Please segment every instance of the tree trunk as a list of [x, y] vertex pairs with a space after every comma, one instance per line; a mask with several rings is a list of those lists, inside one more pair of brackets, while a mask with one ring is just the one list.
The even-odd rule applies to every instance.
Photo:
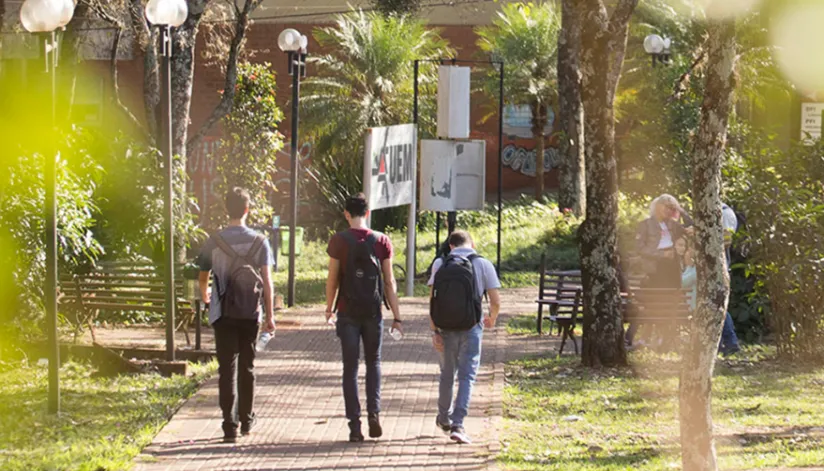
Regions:
[[547, 110], [546, 106], [535, 101], [532, 105], [532, 128], [533, 138], [536, 139], [536, 168], [535, 197], [536, 201], [541, 201], [544, 195], [545, 171], [545, 154], [546, 144], [544, 136], [544, 132], [547, 122]]
[[698, 273], [697, 306], [690, 327], [690, 341], [683, 359], [680, 383], [680, 421], [683, 470], [688, 471], [715, 471], [717, 467], [712, 427], [711, 404], [711, 380], [724, 318], [726, 314], [729, 291], [729, 278], [725, 260], [721, 219], [721, 168], [726, 140], [728, 119], [734, 87], [733, 72], [736, 58], [734, 22], [711, 23], [709, 30], [709, 51], [705, 89], [700, 122], [693, 155], [693, 196], [697, 242], [696, 268]]
[[557, 67], [559, 98], [559, 107], [558, 118], [561, 135], [560, 144], [561, 163], [559, 171], [559, 205], [561, 209], [570, 209], [577, 216], [583, 216], [586, 212], [586, 170], [584, 148], [584, 117], [581, 96], [581, 82], [579, 56], [581, 36], [581, 26], [573, 0], [562, 0], [562, 27], [558, 47], [558, 63]]
[[582, 98], [585, 117], [584, 137], [586, 161], [586, 219], [579, 231], [579, 239], [583, 284], [584, 312], [584, 327], [582, 361], [585, 366], [610, 366], [626, 364], [626, 350], [624, 344], [620, 289], [617, 276], [617, 227], [618, 207], [617, 176], [614, 146], [614, 126], [613, 99], [623, 61], [629, 22], [638, 0], [620, 0], [610, 16], [601, 0], [587, 0], [579, 5], [581, 24], [581, 48]]

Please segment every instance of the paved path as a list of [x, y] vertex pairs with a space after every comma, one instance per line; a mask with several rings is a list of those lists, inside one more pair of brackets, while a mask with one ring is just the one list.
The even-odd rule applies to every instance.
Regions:
[[[338, 469], [383, 470], [442, 469], [466, 470], [494, 468], [494, 457], [498, 450], [497, 429], [502, 415], [501, 404], [506, 319], [502, 318], [497, 329], [486, 333], [482, 363], [466, 428], [476, 441], [471, 447], [453, 444], [435, 428], [438, 372], [437, 359], [430, 342], [426, 301], [421, 298], [401, 301], [407, 335], [397, 343], [386, 334], [383, 352], [382, 420], [384, 425], [384, 438], [349, 445], [340, 381], [341, 369], [339, 344], [333, 329], [324, 324], [319, 310], [297, 311], [285, 317], [292, 325], [279, 330], [268, 351], [260, 354], [257, 363], [258, 381], [256, 411], [260, 419], [253, 435], [232, 445], [222, 444], [221, 417], [217, 404], [217, 381], [214, 377], [186, 403], [137, 460], [137, 469], [143, 471], [166, 470], [325, 470]], [[513, 315], [533, 309], [524, 292], [515, 291], [505, 294], [504, 304]], [[361, 402], [365, 400], [361, 381]]]

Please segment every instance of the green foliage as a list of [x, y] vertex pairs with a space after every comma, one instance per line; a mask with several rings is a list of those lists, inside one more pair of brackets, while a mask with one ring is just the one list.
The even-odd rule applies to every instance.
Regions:
[[[678, 409], [678, 379], [680, 367], [676, 359], [635, 353], [631, 355], [633, 369], [594, 370], [582, 367], [576, 356], [527, 358], [511, 362], [506, 367], [507, 383], [504, 392], [504, 418], [500, 468], [512, 470], [568, 471], [607, 471], [680, 469]], [[767, 469], [815, 466], [824, 460], [821, 435], [812, 432], [824, 418], [824, 408], [818, 398], [824, 371], [821, 367], [775, 362], [774, 351], [757, 347], [744, 347], [741, 361], [718, 361], [713, 380], [713, 421], [722, 433], [717, 436], [719, 469]], [[790, 423], [794, 433], [785, 433]]]
[[[12, 278], [12, 286], [16, 287], [20, 296], [18, 310], [4, 313], [2, 325], [25, 334], [37, 334], [42, 318], [42, 304], [45, 270], [45, 183], [44, 170], [45, 158], [55, 158], [53, 154], [44, 154], [36, 150], [17, 147], [17, 158], [7, 160], [7, 165], [0, 178], [0, 239], [17, 249], [12, 252], [3, 251], [0, 257]], [[87, 153], [88, 135], [77, 132], [62, 137], [60, 156], [57, 160], [57, 195], [58, 261], [61, 270], [70, 272], [96, 258], [103, 250], [92, 232], [96, 207], [93, 197], [101, 171]]]
[[[227, 137], [221, 141], [220, 147], [215, 156], [215, 165], [217, 176], [217, 194], [224, 195], [233, 187], [242, 187], [249, 191], [254, 204], [250, 210], [250, 224], [264, 224], [269, 222], [273, 212], [270, 195], [275, 191], [274, 178], [277, 172], [276, 162], [278, 153], [283, 147], [283, 137], [276, 129], [284, 117], [276, 102], [276, 80], [269, 63], [253, 64], [245, 62], [238, 65], [238, 78], [232, 112], [222, 120]], [[222, 201], [216, 203], [209, 213], [212, 217], [208, 227], [222, 227], [227, 221]]]
[[[528, 103], [550, 108], [557, 103], [557, 60], [558, 38], [561, 27], [560, 15], [553, 2], [540, 2], [536, 3], [508, 3], [502, 5], [502, 10], [491, 26], [484, 26], [476, 29], [478, 47], [493, 58], [504, 61], [506, 65], [504, 86], [508, 103], [521, 104]], [[499, 90], [499, 71], [490, 71], [486, 78], [484, 90], [489, 96], [497, 98]]]
[[[364, 140], [368, 128], [411, 122], [413, 105], [413, 61], [448, 57], [453, 53], [437, 30], [428, 28], [423, 21], [411, 17], [383, 16], [376, 12], [356, 11], [336, 18], [334, 26], [314, 29], [314, 37], [328, 53], [313, 59], [317, 73], [306, 81], [305, 93], [301, 99], [302, 124], [307, 139], [313, 143], [313, 152], [308, 171], [312, 183], [317, 189], [318, 220], [326, 226], [329, 219], [340, 214], [347, 196], [362, 190]], [[433, 134], [437, 70], [431, 63], [421, 63], [419, 76], [420, 108], [419, 136], [424, 138]], [[377, 212], [372, 225], [400, 227], [403, 223], [404, 209]]]
[[741, 152], [732, 152], [725, 168], [726, 180], [733, 182], [728, 191], [729, 197], [747, 217], [747, 226], [736, 243], [749, 249], [748, 273], [755, 276], [756, 296], [769, 297], [769, 306], [758, 306], [767, 309], [769, 325], [775, 330], [780, 355], [804, 358], [823, 358], [822, 337], [824, 333], [824, 292], [820, 289], [824, 276], [824, 240], [824, 185], [824, 143], [818, 142], [811, 146], [795, 145], [786, 152], [781, 151], [769, 140], [754, 134], [749, 136]]
[[154, 374], [146, 374], [108, 378], [95, 377], [93, 368], [86, 364], [70, 362], [61, 368], [62, 412], [58, 415], [47, 413], [47, 369], [42, 367], [18, 366], [0, 372], [0, 394], [4, 399], [0, 404], [0, 442], [1, 452], [0, 466], [7, 471], [50, 470], [54, 469], [88, 471], [130, 469], [133, 460], [152, 440], [183, 401], [192, 395], [201, 383], [216, 370], [216, 364], [190, 365], [195, 375], [164, 378]]

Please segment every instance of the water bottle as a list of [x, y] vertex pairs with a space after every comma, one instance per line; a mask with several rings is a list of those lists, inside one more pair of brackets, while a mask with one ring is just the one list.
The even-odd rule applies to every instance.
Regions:
[[263, 332], [260, 337], [256, 345], [256, 352], [260, 352], [264, 351], [266, 347], [270, 340], [274, 337], [274, 333], [270, 332]]
[[390, 336], [396, 341], [400, 341], [403, 337], [403, 333], [399, 330], [395, 329], [394, 327], [390, 327], [389, 332]]

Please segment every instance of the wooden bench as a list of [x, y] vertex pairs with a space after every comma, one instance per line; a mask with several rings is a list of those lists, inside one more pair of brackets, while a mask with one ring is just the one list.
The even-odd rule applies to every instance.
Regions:
[[[154, 264], [147, 262], [100, 262], [90, 273], [74, 275], [61, 275], [59, 303], [76, 314], [78, 325], [88, 325], [94, 342], [96, 338], [93, 324], [101, 311], [142, 312], [163, 313], [166, 309], [166, 286], [164, 274]], [[181, 266], [177, 266], [175, 277], [176, 311], [176, 330], [183, 330], [186, 336], [187, 344], [191, 345], [188, 329], [195, 321], [202, 318], [195, 313], [200, 311], [200, 305], [193, 306], [191, 300], [184, 297], [184, 280]]]
[[582, 288], [580, 271], [547, 271], [546, 266], [546, 256], [542, 255], [538, 298], [537, 330], [539, 334], [543, 334], [544, 307], [549, 308], [550, 332], [552, 331], [552, 324], [558, 324], [559, 333], [562, 337], [559, 353], [562, 353], [568, 339], [572, 341], [577, 355], [578, 347], [574, 334], [574, 330], [579, 315], [582, 311]]
[[[692, 311], [689, 301], [689, 290], [679, 289], [633, 288], [627, 298], [624, 308], [623, 322], [660, 326], [668, 330], [666, 337], [670, 334], [674, 337], [678, 330], [688, 324], [692, 315]], [[676, 339], [665, 339], [665, 341]]]

